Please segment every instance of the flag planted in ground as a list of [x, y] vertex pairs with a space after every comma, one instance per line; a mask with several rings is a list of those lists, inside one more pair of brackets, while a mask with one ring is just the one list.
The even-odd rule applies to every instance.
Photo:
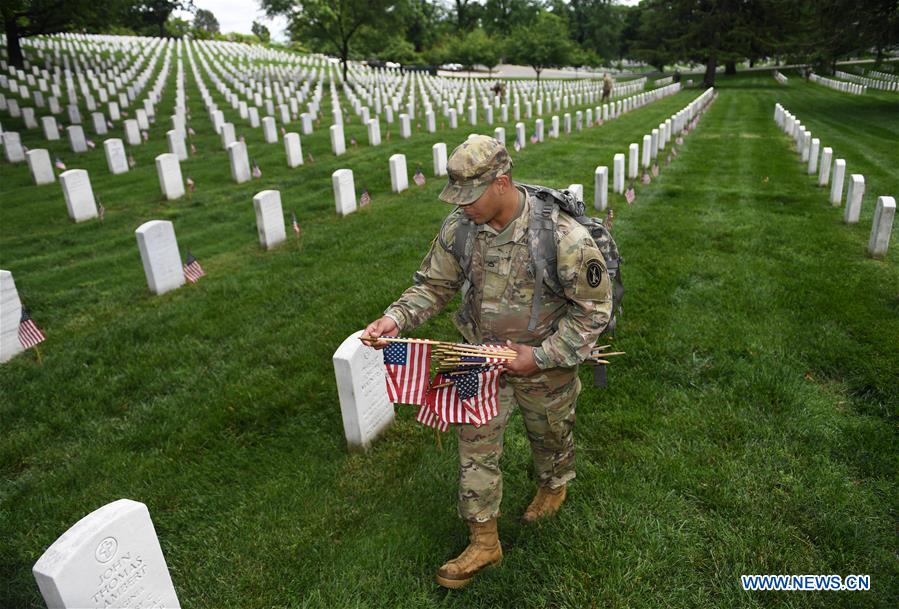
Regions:
[[106, 209], [100, 201], [98, 199], [97, 204], [98, 202], [98, 214], [99, 220], [102, 224], [105, 218]]
[[253, 158], [251, 174], [253, 178], [258, 179], [262, 177], [262, 173], [260, 168]]
[[649, 173], [645, 171], [644, 172], [641, 178], [641, 184], [646, 185], [650, 184], [652, 180]]
[[605, 218], [603, 221], [603, 224], [607, 230], [611, 232], [613, 227], [614, 216], [613, 209], [609, 208]]
[[633, 182], [632, 182], [625, 192], [625, 199], [628, 204], [632, 204], [636, 197], [636, 195]]
[[418, 168], [415, 173], [413, 179], [414, 183], [418, 186], [422, 186], [426, 183], [426, 179], [420, 168]]
[[21, 344], [26, 350], [33, 347], [45, 340], [45, 336], [42, 331], [38, 328], [27, 311], [23, 306], [18, 331], [18, 337]]
[[310, 151], [307, 155], [309, 163], [312, 164], [316, 163], [315, 162], [314, 158], [311, 152]]
[[658, 177], [660, 172], [660, 168], [658, 162], [654, 162], [651, 168], [651, 173], [652, 177]]
[[133, 168], [136, 166], [136, 162], [133, 156], [134, 155], [129, 155], [128, 158], [128, 162], [129, 168]]
[[186, 279], [192, 283], [196, 283], [201, 277], [205, 276], [205, 272], [196, 258], [189, 252], [188, 253], [183, 270]]
[[539, 141], [539, 139], [537, 135], [535, 134], [531, 136], [530, 140], [532, 144], [537, 144]]
[[291, 223], [292, 229], [298, 239], [301, 233], [301, 229], [298, 222], [295, 212], [292, 212], [292, 218]]
[[57, 156], [55, 162], [55, 166], [58, 170], [62, 171], [66, 171], [66, 166], [64, 162], [58, 157]]
[[431, 345], [426, 343], [412, 342], [392, 342], [383, 350], [386, 373], [386, 383], [388, 398], [394, 403], [424, 405], [428, 396], [430, 367]]
[[194, 192], [195, 190], [195, 183], [193, 179], [189, 176], [188, 176], [186, 180], [186, 184], [190, 192]]
[[369, 191], [366, 188], [362, 193], [359, 202], [360, 207], [368, 206], [372, 201]]

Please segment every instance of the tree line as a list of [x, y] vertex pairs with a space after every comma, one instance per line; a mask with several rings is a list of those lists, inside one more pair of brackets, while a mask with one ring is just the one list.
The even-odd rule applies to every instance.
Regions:
[[[286, 16], [291, 46], [297, 50], [326, 53], [341, 58], [345, 75], [347, 60], [376, 60], [410, 64], [482, 66], [490, 70], [503, 61], [533, 66], [539, 76], [546, 67], [565, 66], [580, 67], [615, 66], [626, 60], [640, 60], [662, 71], [680, 63], [702, 64], [706, 67], [705, 83], [711, 85], [719, 65], [732, 73], [740, 62], [752, 63], [764, 59], [813, 65], [819, 72], [830, 72], [838, 59], [870, 54], [879, 60], [899, 46], [899, 0], [643, 0], [634, 7], [607, 0], [258, 0], [259, 6], [269, 17]], [[253, 22], [252, 35], [222, 34], [213, 12], [195, 8], [190, 0], [106, 0], [102, 5], [94, 0], [4, 0], [2, 4], [10, 62], [21, 65], [18, 37], [60, 31], [78, 31], [221, 39], [268, 43], [271, 35], [263, 25]], [[193, 21], [173, 17], [176, 9], [194, 12]]]

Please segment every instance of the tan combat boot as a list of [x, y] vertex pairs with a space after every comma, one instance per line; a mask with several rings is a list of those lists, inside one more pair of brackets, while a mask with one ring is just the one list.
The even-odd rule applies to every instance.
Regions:
[[566, 484], [556, 488], [544, 487], [539, 487], [536, 495], [527, 509], [521, 519], [522, 524], [531, 524], [540, 518], [552, 516], [557, 512], [565, 500], [567, 493]]
[[502, 558], [502, 551], [497, 532], [497, 520], [494, 518], [482, 523], [469, 522], [470, 542], [466, 549], [456, 558], [445, 563], [437, 572], [436, 581], [440, 586], [453, 589], [460, 588], [466, 585], [481, 569], [500, 562]]

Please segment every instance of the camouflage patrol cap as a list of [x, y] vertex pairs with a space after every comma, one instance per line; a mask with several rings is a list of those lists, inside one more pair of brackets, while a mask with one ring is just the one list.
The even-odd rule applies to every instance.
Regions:
[[448, 182], [439, 197], [442, 201], [456, 205], [467, 205], [476, 201], [495, 178], [508, 172], [514, 166], [506, 148], [496, 139], [482, 135], [472, 135], [452, 152], [447, 164]]

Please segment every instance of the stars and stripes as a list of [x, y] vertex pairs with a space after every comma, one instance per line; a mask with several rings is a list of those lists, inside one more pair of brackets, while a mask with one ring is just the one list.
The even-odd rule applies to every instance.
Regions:
[[189, 252], [188, 253], [183, 270], [186, 279], [192, 283], [196, 283], [201, 277], [205, 276], [205, 272], [196, 258]]
[[625, 199], [628, 204], [632, 204], [636, 197], [636, 195], [633, 183], [632, 183], [625, 192]]
[[480, 427], [498, 414], [499, 377], [502, 372], [501, 366], [485, 366], [464, 374], [445, 376], [439, 373], [435, 378], [433, 387], [428, 394], [428, 407], [439, 421], [448, 424], [472, 424]]
[[189, 176], [188, 176], [186, 180], [186, 184], [189, 191], [190, 192], [194, 192], [195, 190], [195, 183], [193, 179]]
[[133, 168], [136, 166], [136, 162], [133, 156], [134, 155], [129, 155], [128, 158], [128, 162], [129, 168]]
[[612, 208], [609, 208], [605, 218], [603, 221], [603, 224], [607, 230], [611, 232], [613, 227], [614, 217], [614, 213]]
[[535, 134], [531, 136], [530, 140], [532, 144], [537, 144], [539, 141], [539, 139], [537, 135]]
[[364, 189], [359, 201], [360, 208], [361, 207], [368, 205], [372, 202], [372, 200], [368, 190]]
[[384, 360], [386, 371], [386, 382], [388, 398], [395, 403], [424, 405], [428, 396], [430, 367], [431, 345], [426, 343], [412, 342], [391, 342], [384, 350]]
[[192, 127], [188, 127], [187, 132], [188, 130], [188, 135], [193, 136], [197, 135], [196, 134], [195, 131]]
[[253, 178], [258, 179], [262, 177], [262, 173], [260, 168], [254, 159], [252, 163], [252, 167], [251, 174]]
[[146, 131], [142, 131], [141, 133], [143, 141], [146, 142], [148, 142], [149, 138], [149, 133]]
[[18, 331], [18, 337], [20, 342], [25, 349], [33, 347], [45, 340], [45, 336], [42, 331], [38, 328], [27, 311], [23, 306]]
[[517, 153], [518, 152], [522, 149], [521, 145], [517, 139], [516, 140], [514, 143], [514, 149]]
[[192, 155], [196, 155], [197, 154], [197, 150], [196, 146], [192, 143], [190, 145], [190, 150]]
[[58, 170], [63, 171], [65, 171], [67, 167], [66, 166], [64, 162], [58, 157], [56, 157], [55, 162], [55, 166]]
[[295, 212], [292, 212], [292, 216], [291, 225], [294, 232], [297, 238], [299, 238], [301, 233], [301, 229], [296, 216]]
[[358, 143], [355, 137], [351, 137], [350, 140], [350, 145], [355, 148], [356, 147], [358, 146]]
[[310, 164], [314, 164], [315, 162], [314, 158], [311, 152], [307, 153], [308, 160]]
[[103, 205], [102, 202], [98, 201], [98, 214], [99, 220], [102, 224], [105, 218], [106, 209]]
[[96, 144], [91, 139], [87, 139], [85, 143], [86, 143], [86, 146], [90, 149], [94, 149], [96, 148]]
[[650, 184], [652, 180], [649, 173], [645, 171], [644, 172], [641, 178], [641, 184], [646, 185]]
[[658, 162], [656, 162], [652, 164], [651, 173], [652, 177], [658, 177], [660, 172], [660, 168]]
[[413, 177], [413, 180], [416, 185], [420, 187], [426, 183], [426, 179], [424, 175], [419, 167]]

